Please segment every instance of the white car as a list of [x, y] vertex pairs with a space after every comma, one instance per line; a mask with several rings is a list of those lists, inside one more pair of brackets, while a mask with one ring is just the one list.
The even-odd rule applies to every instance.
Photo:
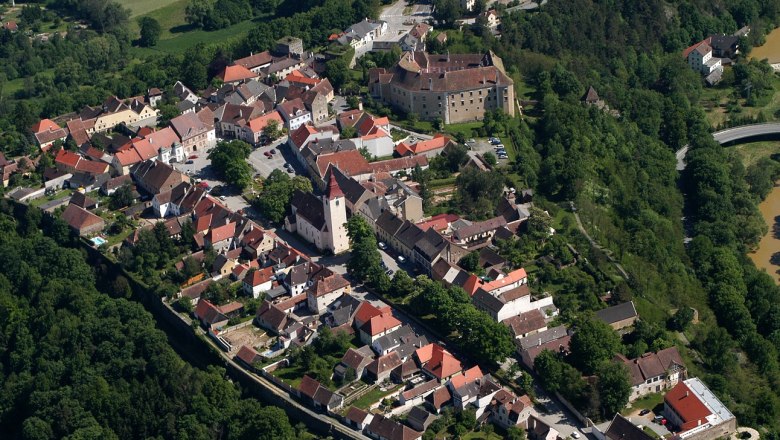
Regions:
[[572, 431], [571, 437], [575, 439], [579, 439], [581, 438], [581, 434], [579, 432], [575, 431], [573, 433]]
[[383, 250], [385, 250], [387, 247], [385, 243], [383, 242], [378, 242], [378, 247]]
[[398, 263], [403, 264], [406, 260], [405, 256], [399, 255], [397, 258]]

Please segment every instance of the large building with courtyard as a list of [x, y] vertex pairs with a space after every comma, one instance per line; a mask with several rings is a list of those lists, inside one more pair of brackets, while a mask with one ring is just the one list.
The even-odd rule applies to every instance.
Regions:
[[374, 68], [369, 71], [369, 90], [373, 96], [406, 113], [415, 113], [423, 120], [434, 120], [438, 118], [448, 124], [482, 120], [486, 110], [503, 109], [508, 115], [514, 115], [515, 94], [513, 80], [506, 75], [502, 60], [491, 52], [484, 54], [431, 54], [424, 52], [405, 52], [395, 67], [390, 69]]

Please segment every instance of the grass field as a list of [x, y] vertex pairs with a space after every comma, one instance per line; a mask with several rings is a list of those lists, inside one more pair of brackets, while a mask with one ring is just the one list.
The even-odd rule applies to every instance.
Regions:
[[780, 154], [780, 142], [776, 141], [762, 141], [742, 144], [732, 147], [735, 152], [739, 155], [742, 160], [745, 167], [752, 165], [760, 159], [775, 154]]
[[[133, 18], [144, 15], [173, 3], [181, 3], [181, 0], [120, 0], [119, 3], [131, 10], [131, 18]], [[184, 3], [186, 5], [186, 0]], [[183, 6], [182, 11], [183, 13]]]
[[[730, 115], [727, 111], [726, 105], [730, 102], [733, 88], [722, 86], [705, 88], [702, 95], [701, 103], [705, 109], [708, 122], [714, 127], [727, 121]], [[774, 93], [772, 97], [768, 99], [764, 105], [753, 107], [744, 107], [745, 103], [745, 99], [739, 99], [738, 102], [740, 104], [741, 112], [732, 114], [736, 118], [750, 116], [755, 116], [763, 112], [768, 120], [776, 120], [775, 113], [780, 111], [780, 78], [776, 74], [773, 78]]]

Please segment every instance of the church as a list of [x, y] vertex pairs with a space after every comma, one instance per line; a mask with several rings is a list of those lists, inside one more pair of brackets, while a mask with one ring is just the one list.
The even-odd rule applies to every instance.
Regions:
[[333, 173], [329, 171], [329, 180], [324, 193], [320, 198], [313, 194], [296, 190], [291, 201], [292, 214], [285, 219], [285, 229], [290, 232], [297, 233], [306, 240], [314, 245], [319, 251], [328, 251], [337, 254], [347, 251], [349, 247], [346, 225], [347, 219], [345, 198], [344, 194], [339, 186]]

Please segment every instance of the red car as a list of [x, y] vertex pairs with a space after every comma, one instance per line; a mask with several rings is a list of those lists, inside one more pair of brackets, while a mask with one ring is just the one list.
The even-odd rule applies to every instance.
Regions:
[[272, 156], [273, 155], [269, 152], [267, 151], [263, 153], [267, 158], [271, 158]]
[[206, 189], [209, 188], [209, 184], [207, 182], [203, 181], [200, 182], [196, 185], [200, 188]]
[[200, 156], [196, 155], [192, 154], [194, 155], [189, 156], [189, 159], [196, 159]]

